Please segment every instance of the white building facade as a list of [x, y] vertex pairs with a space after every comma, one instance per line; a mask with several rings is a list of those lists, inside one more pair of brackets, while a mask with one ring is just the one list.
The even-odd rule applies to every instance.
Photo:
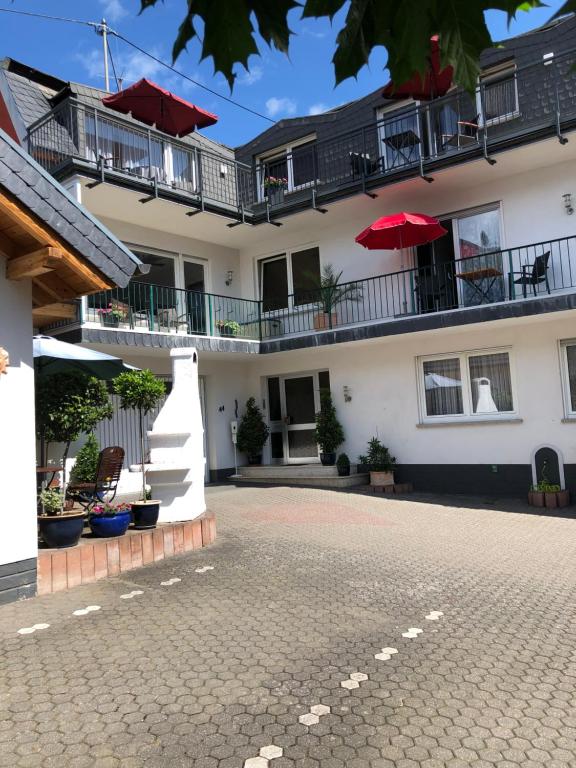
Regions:
[[[229, 422], [239, 417], [249, 396], [256, 397], [272, 432], [263, 456], [266, 463], [318, 463], [313, 431], [320, 390], [329, 386], [347, 437], [342, 449], [355, 461], [372, 436], [378, 436], [399, 460], [398, 477], [420, 490], [522, 495], [540, 475], [534, 456], [543, 445], [555, 449], [560, 465], [550, 470], [569, 487], [576, 486], [576, 225], [575, 75], [567, 65], [569, 32], [576, 23], [572, 17], [483, 55], [483, 74], [474, 100], [456, 90], [427, 104], [389, 103], [378, 92], [324, 115], [282, 121], [235, 152], [196, 135], [183, 142], [152, 132], [171, 159], [160, 172], [138, 173], [146, 161], [146, 147], [127, 150], [121, 132], [149, 131], [99, 105], [100, 93], [23, 70], [15, 61], [4, 67], [0, 90], [12, 114], [24, 89], [51, 88], [67, 102], [83, 131], [76, 132], [49, 110], [35, 122], [20, 126], [23, 143], [83, 204], [152, 269], [127, 287], [83, 299], [75, 321], [52, 326], [47, 332], [122, 356], [125, 361], [169, 377], [171, 348], [194, 345], [198, 350], [206, 439], [207, 479], [220, 480], [235, 471]], [[438, 217], [448, 233], [432, 245], [398, 251], [368, 251], [355, 244], [355, 236], [379, 216], [408, 210]], [[326, 266], [331, 266], [347, 291], [331, 312], [323, 313], [317, 285]], [[101, 126], [115, 124], [114, 139], [96, 146], [97, 137], [87, 129], [88, 117]], [[117, 309], [113, 325], [100, 310]], [[277, 188], [271, 177], [288, 180]]]

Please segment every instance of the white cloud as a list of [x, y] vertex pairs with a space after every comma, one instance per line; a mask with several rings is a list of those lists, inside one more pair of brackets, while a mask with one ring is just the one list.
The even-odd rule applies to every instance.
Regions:
[[264, 72], [263, 67], [255, 65], [248, 70], [239, 75], [236, 82], [240, 85], [245, 85], [250, 86], [262, 79]]
[[128, 10], [123, 6], [121, 0], [99, 0], [104, 15], [107, 21], [117, 22], [128, 14]]
[[303, 27], [302, 32], [305, 35], [318, 39], [322, 39], [326, 37], [327, 33], [309, 28], [310, 27]]
[[266, 108], [268, 116], [273, 118], [282, 116], [283, 115], [294, 115], [296, 111], [297, 106], [295, 101], [287, 97], [271, 97], [266, 102]]
[[311, 105], [307, 113], [312, 116], [314, 115], [318, 115], [329, 110], [331, 108], [322, 102]]

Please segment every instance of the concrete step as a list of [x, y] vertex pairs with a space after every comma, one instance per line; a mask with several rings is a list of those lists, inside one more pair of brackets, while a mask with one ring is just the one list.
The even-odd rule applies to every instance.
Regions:
[[293, 475], [285, 474], [278, 476], [271, 475], [267, 476], [247, 476], [244, 474], [232, 475], [227, 479], [231, 482], [237, 484], [245, 483], [250, 484], [260, 483], [272, 485], [288, 485], [311, 486], [327, 488], [345, 488], [368, 485], [369, 481], [369, 474], [353, 474], [341, 477], [337, 475]]
[[244, 477], [258, 478], [283, 477], [334, 477], [338, 476], [337, 466], [324, 466], [318, 462], [313, 464], [291, 465], [252, 465], [240, 467], [238, 474]]

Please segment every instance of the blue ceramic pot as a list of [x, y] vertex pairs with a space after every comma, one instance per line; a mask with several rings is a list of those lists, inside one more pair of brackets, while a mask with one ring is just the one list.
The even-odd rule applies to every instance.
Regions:
[[116, 513], [118, 514], [108, 516], [104, 515], [91, 515], [89, 518], [89, 525], [94, 535], [101, 537], [115, 537], [122, 536], [126, 531], [131, 521], [131, 515], [129, 511]]
[[75, 546], [78, 542], [82, 533], [84, 525], [84, 513], [74, 515], [46, 516], [39, 517], [38, 521], [40, 533], [46, 545], [51, 548], [61, 548]]

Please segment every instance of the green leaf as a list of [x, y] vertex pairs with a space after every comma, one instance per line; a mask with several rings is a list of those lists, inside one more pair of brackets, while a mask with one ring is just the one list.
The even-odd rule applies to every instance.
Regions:
[[277, 0], [273, 4], [268, 0], [251, 0], [250, 4], [256, 18], [259, 32], [262, 37], [269, 45], [273, 45], [279, 50], [285, 53], [288, 53], [289, 40], [292, 33], [288, 26], [287, 19], [288, 14], [291, 10], [300, 6], [300, 4], [294, 0]]
[[342, 7], [345, 4], [346, 0], [306, 0], [301, 18], [314, 18], [327, 17], [331, 20]]

